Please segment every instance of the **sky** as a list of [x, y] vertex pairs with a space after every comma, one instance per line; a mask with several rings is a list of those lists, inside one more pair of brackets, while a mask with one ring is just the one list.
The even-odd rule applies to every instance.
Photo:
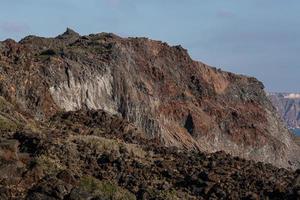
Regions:
[[300, 92], [299, 76], [300, 70], [300, 0], [294, 0], [169, 0], [33, 0], [0, 0], [0, 41], [9, 38], [18, 40], [28, 35], [35, 35], [47, 37], [53, 37], [62, 33], [69, 27], [83, 35], [102, 32], [112, 32], [124, 37], [131, 36], [139, 36], [167, 42], [171, 45], [181, 45], [188, 50], [192, 58], [224, 70], [256, 77], [264, 83], [267, 91], [276, 92]]

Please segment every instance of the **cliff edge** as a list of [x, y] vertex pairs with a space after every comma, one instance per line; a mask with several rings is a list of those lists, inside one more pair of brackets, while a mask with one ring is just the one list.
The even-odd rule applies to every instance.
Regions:
[[0, 95], [14, 105], [26, 115], [31, 116], [40, 121], [44, 121], [61, 111], [92, 110], [101, 109], [127, 120], [140, 129], [141, 137], [155, 139], [165, 146], [174, 146], [185, 149], [198, 149], [202, 151], [212, 152], [223, 150], [230, 154], [248, 159], [270, 163], [279, 167], [294, 168], [299, 167], [299, 146], [295, 144], [290, 133], [276, 114], [275, 110], [265, 94], [263, 84], [254, 78], [229, 73], [192, 60], [185, 49], [180, 46], [170, 46], [165, 43], [144, 38], [122, 38], [113, 34], [104, 33], [81, 36], [69, 28], [65, 33], [54, 38], [45, 38], [34, 36], [29, 36], [18, 42], [7, 40], [0, 43]]

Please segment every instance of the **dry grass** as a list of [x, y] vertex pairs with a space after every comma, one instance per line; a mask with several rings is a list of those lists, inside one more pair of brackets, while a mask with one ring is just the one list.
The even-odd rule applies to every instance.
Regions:
[[11, 120], [1, 115], [0, 116], [0, 130], [3, 131], [15, 131], [19, 128], [18, 124], [17, 124]]
[[133, 194], [128, 191], [124, 189], [123, 189], [115, 184], [107, 181], [101, 181], [92, 177], [83, 177], [81, 180], [79, 188], [84, 191], [94, 194], [96, 196], [101, 197], [101, 199], [121, 200], [135, 200], [136, 198]]
[[50, 174], [55, 174], [60, 171], [65, 169], [66, 167], [62, 165], [59, 159], [55, 157], [52, 158], [52, 157], [44, 155], [41, 155], [35, 159], [35, 161], [42, 169], [45, 173]]
[[102, 137], [91, 135], [84, 135], [86, 136], [80, 135], [73, 135], [69, 137], [71, 141], [78, 140], [82, 141], [91, 148], [97, 150], [97, 152], [107, 152], [111, 153], [113, 152], [119, 154], [120, 154], [120, 150], [124, 150], [124, 149], [134, 158], [142, 159], [146, 157], [147, 153], [138, 145], [125, 143], [120, 140], [116, 139], [110, 139]]
[[112, 152], [119, 151], [119, 148], [120, 144], [115, 140], [105, 138], [92, 135], [73, 135], [68, 138], [72, 141], [77, 140], [81, 141], [85, 143], [92, 149], [96, 149], [99, 152], [105, 151], [108, 152]]
[[133, 144], [125, 144], [125, 147], [126, 149], [133, 157], [142, 159], [146, 157], [147, 153], [147, 152], [144, 151], [139, 145]]

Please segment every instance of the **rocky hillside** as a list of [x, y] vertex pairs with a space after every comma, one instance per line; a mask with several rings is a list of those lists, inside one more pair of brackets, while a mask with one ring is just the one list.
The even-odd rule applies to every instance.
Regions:
[[12, 199], [41, 200], [74, 200], [89, 199], [140, 200], [213, 199], [299, 199], [300, 195], [300, 170], [295, 172], [277, 168], [269, 164], [258, 163], [231, 156], [223, 151], [211, 154], [162, 146], [158, 140], [141, 138], [142, 133], [131, 123], [117, 116], [101, 110], [93, 111], [59, 112], [43, 122], [34, 120], [22, 114], [11, 104], [4, 99], [0, 97], [0, 200]]
[[268, 96], [275, 107], [284, 121], [286, 122], [288, 127], [292, 129], [296, 128], [300, 128], [300, 94], [288, 93], [269, 93]]
[[185, 49], [180, 46], [169, 46], [165, 43], [144, 38], [122, 38], [112, 34], [103, 33], [81, 36], [69, 28], [65, 33], [54, 38], [45, 38], [34, 36], [29, 36], [18, 42], [7, 40], [0, 43], [0, 94], [6, 99], [28, 116], [33, 116], [35, 120], [45, 121], [60, 111], [72, 111], [90, 109], [100, 109], [128, 120], [141, 130], [142, 137], [159, 140], [162, 145], [211, 152], [222, 150], [234, 155], [249, 159], [271, 163], [277, 166], [296, 168], [299, 164], [299, 146], [295, 144], [291, 135], [276, 115], [273, 107], [264, 92], [262, 83], [253, 78], [237, 75], [214, 68], [192, 60]]

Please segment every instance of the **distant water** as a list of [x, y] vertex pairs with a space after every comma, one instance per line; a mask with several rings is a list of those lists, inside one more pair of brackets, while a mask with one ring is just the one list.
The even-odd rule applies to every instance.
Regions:
[[294, 131], [296, 135], [300, 136], [300, 129], [293, 129], [293, 133]]

